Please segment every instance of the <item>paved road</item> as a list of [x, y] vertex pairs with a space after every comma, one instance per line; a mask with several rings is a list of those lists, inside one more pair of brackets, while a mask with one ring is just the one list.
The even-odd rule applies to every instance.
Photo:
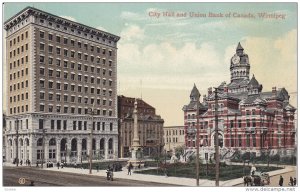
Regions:
[[[173, 185], [165, 184], [150, 182], [140, 181], [136, 181], [124, 179], [116, 179], [113, 181], [106, 181], [106, 177], [85, 175], [70, 173], [52, 171], [42, 170], [36, 168], [22, 167], [3, 167], [3, 186], [20, 186], [29, 185], [31, 180], [33, 180], [36, 186], [146, 186], [156, 187], [169, 186], [175, 186]], [[24, 185], [20, 185], [18, 182], [20, 177], [27, 179]]]
[[[295, 176], [297, 176], [296, 171], [292, 171], [290, 172], [289, 172], [281, 174], [283, 176], [284, 180], [283, 185], [284, 187], [288, 187], [289, 179], [290, 177], [294, 177], [292, 178], [296, 177], [297, 181], [299, 179]], [[279, 187], [278, 182], [279, 184], [279, 179], [280, 175], [274, 175], [276, 176], [271, 176], [270, 181], [270, 185], [267, 186], [269, 187]], [[239, 186], [245, 186], [242, 184], [240, 185], [236, 185]]]

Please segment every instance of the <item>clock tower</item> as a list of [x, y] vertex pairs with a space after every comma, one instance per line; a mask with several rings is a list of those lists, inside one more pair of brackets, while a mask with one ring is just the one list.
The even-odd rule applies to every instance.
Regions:
[[250, 67], [248, 55], [244, 53], [244, 50], [239, 41], [237, 48], [236, 47], [236, 52], [232, 58], [231, 59], [230, 71], [231, 73], [231, 82], [235, 82], [236, 81], [238, 82], [244, 80], [249, 80], [249, 75]]

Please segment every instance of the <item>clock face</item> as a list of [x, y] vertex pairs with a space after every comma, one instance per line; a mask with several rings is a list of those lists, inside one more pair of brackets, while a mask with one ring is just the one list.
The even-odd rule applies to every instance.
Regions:
[[235, 54], [232, 58], [232, 63], [234, 64], [238, 64], [240, 61], [240, 57], [236, 55]]

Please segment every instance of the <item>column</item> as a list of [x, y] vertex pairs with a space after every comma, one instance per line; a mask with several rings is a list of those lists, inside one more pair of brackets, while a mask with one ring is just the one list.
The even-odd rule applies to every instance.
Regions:
[[77, 162], [81, 162], [82, 150], [82, 139], [78, 139], [77, 142]]
[[49, 159], [49, 141], [45, 136], [44, 140], [45, 138], [44, 145], [44, 151], [45, 149], [44, 153], [45, 157], [44, 155], [44, 160], [46, 163]]
[[66, 156], [67, 154], [66, 160], [69, 164], [70, 162], [71, 148], [71, 140], [69, 139], [67, 139], [67, 147]]
[[105, 141], [105, 145], [104, 149], [105, 153], [105, 159], [108, 159], [108, 139], [106, 136]]
[[118, 159], [118, 136], [115, 136], [113, 139], [113, 149], [114, 159]]
[[95, 138], [96, 146], [96, 159], [98, 160], [100, 157], [100, 139], [99, 138], [101, 137], [97, 137]]
[[34, 165], [36, 162], [37, 155], [36, 146], [37, 146], [36, 141], [31, 134], [30, 139], [30, 153], [29, 153], [31, 165]]
[[61, 162], [61, 157], [60, 144], [60, 140], [61, 139], [57, 138], [56, 145], [56, 162]]

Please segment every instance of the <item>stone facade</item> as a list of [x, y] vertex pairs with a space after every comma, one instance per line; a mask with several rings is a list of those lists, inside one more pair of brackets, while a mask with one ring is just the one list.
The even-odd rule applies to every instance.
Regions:
[[[109, 33], [53, 15], [31, 7], [27, 7], [5, 22], [4, 26], [7, 33], [6, 40], [6, 59], [8, 79], [6, 88], [7, 92], [7, 127], [5, 132], [6, 138], [7, 160], [12, 162], [16, 157], [17, 151], [20, 161], [28, 159], [33, 163], [41, 161], [44, 154], [44, 161], [81, 161], [86, 159], [92, 142], [93, 146], [94, 159], [108, 159], [117, 158], [118, 151], [117, 90], [117, 44], [119, 37]], [[93, 126], [93, 141], [88, 137]], [[90, 114], [93, 107], [93, 115]]]
[[[190, 95], [190, 103], [183, 107], [184, 114], [185, 136], [185, 143], [188, 151], [194, 151], [196, 146], [196, 139], [197, 127], [199, 130], [199, 144], [201, 157], [212, 157], [215, 152], [214, 144], [215, 138], [215, 116], [217, 110], [218, 120], [218, 134], [220, 148], [221, 160], [232, 157], [236, 151], [241, 151], [242, 153], [249, 152], [258, 157], [262, 153], [273, 155], [277, 154], [282, 155], [291, 155], [295, 153], [296, 146], [295, 142], [296, 134], [296, 130], [294, 122], [296, 109], [289, 103], [289, 95], [286, 89], [273, 87], [271, 92], [262, 92], [262, 86], [256, 79], [254, 75], [249, 80], [249, 75], [250, 65], [248, 55], [244, 53], [244, 50], [240, 44], [237, 47], [236, 54], [232, 57], [230, 66], [231, 80], [230, 84], [222, 83], [217, 88], [217, 107], [215, 104], [215, 94], [210, 87], [207, 98], [204, 94], [203, 102], [200, 102], [201, 95], [195, 85]], [[199, 117], [197, 114], [197, 107], [199, 111]]]
[[[138, 134], [141, 147], [142, 147], [144, 152], [144, 156], [147, 156], [162, 152], [164, 144], [163, 135], [163, 126], [164, 120], [160, 116], [155, 114], [155, 108], [154, 108], [141, 99], [136, 99], [137, 101], [138, 130]], [[126, 97], [124, 96], [118, 96], [119, 130], [119, 157], [130, 157], [131, 148], [133, 140], [133, 133], [134, 123], [133, 114], [135, 98]]]

